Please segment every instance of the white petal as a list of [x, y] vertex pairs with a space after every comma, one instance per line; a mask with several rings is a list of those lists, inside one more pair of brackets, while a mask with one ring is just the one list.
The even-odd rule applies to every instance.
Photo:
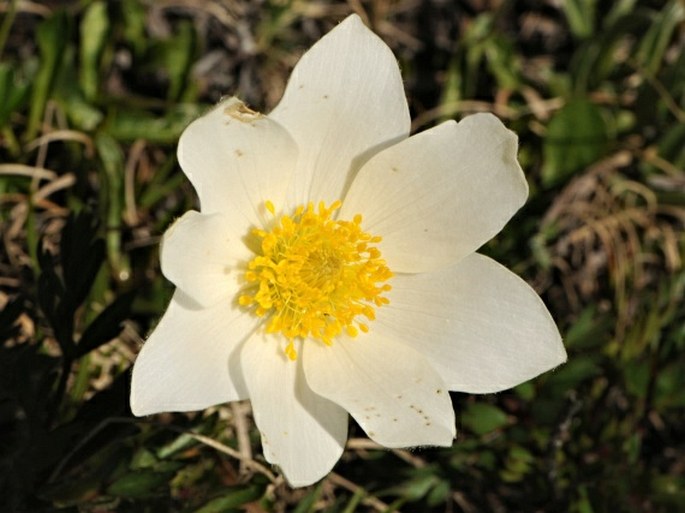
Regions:
[[442, 376], [450, 390], [474, 393], [489, 393], [506, 389], [526, 381], [564, 362], [566, 355], [559, 332], [544, 303], [531, 287], [520, 278], [490, 258], [477, 254], [472, 254], [453, 266], [436, 272], [412, 275], [396, 275], [392, 282], [393, 288], [387, 295], [391, 303], [376, 310], [376, 321], [371, 328], [384, 335], [398, 337], [425, 355]]
[[224, 402], [245, 399], [247, 395], [240, 366], [237, 362], [236, 348], [254, 329], [255, 319], [233, 308], [228, 304], [219, 303], [211, 308], [202, 308], [181, 292], [176, 291], [166, 312], [143, 346], [134, 364], [131, 387], [131, 410], [138, 416], [161, 412], [199, 410]]
[[400, 342], [378, 336], [373, 333], [368, 335], [360, 335], [357, 339], [342, 338], [335, 340], [330, 347], [316, 341], [305, 343], [303, 358], [306, 380], [314, 391], [344, 407], [355, 419], [371, 439], [387, 447], [406, 447], [423, 445], [450, 446], [456, 434], [454, 413], [447, 389], [441, 378], [421, 354]]
[[238, 235], [234, 235], [225, 216], [220, 214], [204, 215], [194, 211], [189, 211], [180, 218], [165, 232], [160, 249], [161, 268], [165, 276], [194, 300], [203, 306], [208, 307], [220, 301], [230, 302], [242, 285], [242, 277], [244, 270], [244, 265], [252, 255]]
[[297, 142], [300, 152], [300, 159], [293, 189], [293, 201], [297, 204], [324, 201], [328, 203], [341, 199], [353, 175], [372, 154], [407, 136], [410, 128], [410, 119], [401, 77], [395, 57], [382, 40], [368, 29], [356, 15], [351, 15], [321, 39], [303, 56], [294, 69], [281, 102], [269, 115], [287, 128]]
[[245, 345], [241, 353], [241, 362], [252, 405], [255, 422], [261, 434], [264, 454], [268, 461], [280, 467], [288, 482], [293, 486], [306, 486], [323, 478], [333, 467], [342, 454], [346, 442], [348, 418], [346, 412], [337, 405], [314, 393], [305, 382], [300, 359], [292, 361], [286, 358], [282, 346], [272, 336], [255, 335]]
[[351, 218], [358, 213], [362, 213], [364, 229], [384, 239], [380, 248], [393, 272], [425, 272], [455, 263], [461, 258], [474, 251], [500, 231], [513, 214], [524, 204], [528, 193], [527, 183], [517, 160], [517, 138], [494, 115], [482, 114], [468, 117], [459, 123], [447, 122], [412, 137], [376, 155], [360, 171], [343, 203], [339, 218]]
[[198, 193], [203, 213], [221, 212], [236, 219], [235, 223], [244, 226], [245, 235], [250, 227], [262, 223], [269, 218], [263, 203], [269, 199], [277, 207], [282, 207], [297, 158], [297, 149], [295, 143], [283, 127], [267, 117], [249, 110], [241, 101], [234, 97], [222, 102], [209, 112], [189, 125], [180, 138], [178, 150], [178, 158], [181, 166]]

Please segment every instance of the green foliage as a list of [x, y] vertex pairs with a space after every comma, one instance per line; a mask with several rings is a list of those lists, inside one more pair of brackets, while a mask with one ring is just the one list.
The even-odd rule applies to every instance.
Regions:
[[[250, 486], [242, 489], [238, 488], [212, 499], [197, 510], [196, 513], [221, 513], [229, 511], [240, 511], [241, 507], [247, 504], [255, 501], [262, 497], [264, 493], [264, 488], [259, 486]], [[307, 501], [302, 501], [301, 505], [307, 505]], [[307, 511], [307, 509], [301, 509], [301, 511]]]
[[647, 32], [641, 40], [636, 57], [638, 64], [650, 75], [654, 75], [662, 65], [664, 59], [664, 55], [669, 45], [677, 26], [685, 19], [685, 6], [680, 2], [676, 0], [672, 0], [660, 11], [652, 14], [652, 22]]
[[33, 83], [28, 126], [26, 136], [28, 140], [34, 138], [38, 130], [38, 125], [43, 114], [55, 77], [59, 70], [60, 61], [64, 58], [65, 41], [64, 35], [68, 30], [68, 18], [64, 12], [59, 12], [42, 22], [35, 33], [40, 51], [40, 67]]
[[[0, 23], [0, 449], [0, 511], [254, 512], [463, 511], [671, 512], [685, 510], [685, 269], [685, 54], [682, 50], [683, 2], [645, 0], [541, 2], [422, 2], [424, 10], [404, 2], [281, 1], [185, 3], [97, 0], [84, 2], [7, 2]], [[453, 448], [381, 451], [360, 442], [361, 429], [351, 424], [353, 441], [332, 476], [305, 490], [289, 490], [261, 455], [259, 435], [248, 416], [226, 406], [195, 413], [133, 419], [128, 406], [130, 366], [143, 338], [163, 313], [173, 288], [160, 274], [156, 244], [172, 220], [197, 204], [191, 187], [177, 166], [174, 147], [184, 127], [223, 95], [237, 94], [266, 112], [277, 100], [297, 55], [351, 10], [358, 5], [400, 59], [417, 130], [478, 110], [492, 110], [519, 134], [521, 161], [532, 189], [529, 203], [484, 251], [516, 270], [540, 291], [561, 328], [569, 354], [569, 363], [513, 390], [490, 396], [452, 395], [461, 425]]]
[[109, 27], [109, 21], [106, 3], [101, 1], [96, 1], [89, 5], [83, 17], [80, 28], [81, 43], [80, 48], [80, 84], [85, 97], [89, 101], [94, 100], [97, 93], [99, 77], [99, 65], [101, 56], [106, 44]]
[[4, 126], [7, 122], [11, 113], [22, 109], [28, 96], [29, 87], [25, 80], [19, 79], [15, 70], [6, 63], [0, 63], [0, 98], [3, 98], [3, 102], [0, 106], [0, 127]]
[[504, 427], [507, 423], [507, 416], [502, 410], [495, 406], [487, 403], [478, 402], [469, 404], [462, 413], [461, 420], [464, 426], [477, 435], [483, 435], [499, 428]]
[[562, 4], [562, 8], [567, 19], [570, 29], [574, 36], [581, 39], [590, 37], [595, 33], [596, 10], [597, 4], [596, 0], [570, 0]]
[[548, 125], [543, 149], [544, 163], [541, 172], [543, 185], [549, 186], [559, 182], [573, 173], [583, 169], [603, 156], [608, 138], [607, 127], [602, 116], [602, 112], [596, 105], [585, 99], [574, 99], [565, 104], [562, 108], [553, 115]]

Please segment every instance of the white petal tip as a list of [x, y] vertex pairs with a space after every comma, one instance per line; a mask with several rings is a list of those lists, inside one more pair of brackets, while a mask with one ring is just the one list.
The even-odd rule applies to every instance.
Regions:
[[154, 408], [150, 404], [146, 404], [146, 401], [142, 400], [133, 383], [132, 384], [130, 399], [130, 406], [132, 414], [136, 417], [142, 417], [158, 413], [163, 410]]
[[502, 155], [504, 159], [511, 168], [516, 170], [516, 177], [517, 195], [520, 203], [519, 208], [525, 204], [529, 194], [529, 187], [523, 171], [518, 161], [518, 135], [507, 127], [498, 117], [491, 113], [478, 113], [468, 116], [461, 120], [459, 124], [469, 126], [471, 130], [479, 130], [483, 135], [487, 134], [491, 140], [498, 141], [503, 147]]
[[410, 433], [406, 433], [408, 438], [385, 438], [379, 437], [375, 432], [366, 432], [370, 439], [382, 446], [391, 449], [398, 449], [420, 447], [451, 447], [456, 437], [456, 427], [454, 424], [450, 427], [444, 425], [444, 429], [436, 429], [428, 423], [426, 426], [426, 432], [423, 438], [419, 432], [418, 434], [415, 430]]
[[147, 408], [145, 408], [139, 404], [131, 401], [130, 406], [132, 414], [136, 417], [142, 417], [154, 414], [154, 412]]
[[316, 483], [325, 477], [326, 474], [314, 478], [298, 479], [300, 478], [292, 479], [287, 476], [288, 475], [283, 474], [286, 481], [291, 488], [300, 488], [312, 485]]

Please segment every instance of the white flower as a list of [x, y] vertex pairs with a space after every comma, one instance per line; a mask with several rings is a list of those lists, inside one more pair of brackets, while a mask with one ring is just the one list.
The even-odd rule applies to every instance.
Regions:
[[387, 46], [352, 15], [306, 52], [296, 67], [280, 104], [268, 117], [253, 112], [232, 97], [187, 127], [178, 145], [179, 162], [200, 196], [201, 212], [189, 211], [165, 233], [161, 250], [162, 273], [178, 287], [167, 311], [144, 345], [133, 369], [131, 408], [136, 415], [201, 409], [229, 401], [250, 399], [267, 461], [279, 466], [291, 485], [303, 486], [321, 479], [341, 456], [347, 439], [348, 411], [372, 439], [386, 447], [450, 446], [455, 436], [455, 420], [448, 390], [487, 394], [512, 387], [562, 363], [566, 357], [557, 328], [540, 298], [523, 280], [475, 250], [495, 235], [524, 203], [529, 189], [516, 159], [517, 137], [492, 115], [474, 115], [409, 137], [410, 119], [397, 62]]

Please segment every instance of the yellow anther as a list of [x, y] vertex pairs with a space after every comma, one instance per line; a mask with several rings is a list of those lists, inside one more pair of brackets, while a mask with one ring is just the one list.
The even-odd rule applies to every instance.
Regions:
[[286, 347], [284, 351], [286, 355], [289, 359], [293, 361], [296, 360], [297, 356], [297, 352], [292, 341], [290, 341]]
[[[390, 302], [381, 295], [391, 289], [387, 282], [392, 276], [378, 249], [371, 245], [381, 241], [380, 237], [370, 235], [361, 229], [362, 215], [356, 214], [351, 221], [331, 219], [332, 214], [342, 205], [338, 200], [327, 207], [322, 201], [315, 210], [313, 203], [297, 207], [292, 215], [283, 215], [271, 231], [257, 230], [251, 232], [261, 240], [261, 253], [249, 262], [245, 277], [247, 285], [238, 299], [240, 305], [252, 308], [256, 316], [267, 316], [266, 333], [281, 334], [289, 341], [284, 352], [293, 361], [297, 356], [293, 340], [297, 338], [312, 338], [329, 345], [343, 332], [352, 337], [369, 330], [368, 325], [359, 321], [361, 316], [373, 322], [376, 308]], [[264, 207], [273, 214], [276, 208], [267, 200]]]
[[355, 337], [357, 336], [359, 332], [357, 328], [356, 328], [352, 325], [348, 325], [347, 327], [346, 325], [346, 330], [349, 336], [354, 338]]

